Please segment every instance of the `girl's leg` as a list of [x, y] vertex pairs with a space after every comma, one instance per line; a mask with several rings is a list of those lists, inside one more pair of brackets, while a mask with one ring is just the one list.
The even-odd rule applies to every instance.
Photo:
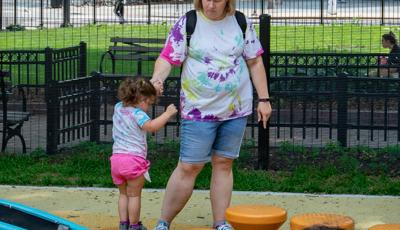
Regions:
[[117, 185], [119, 190], [119, 196], [118, 207], [118, 211], [120, 219], [121, 222], [125, 222], [129, 220], [128, 217], [128, 204], [127, 187], [127, 183], [124, 183], [120, 185]]
[[133, 180], [128, 180], [127, 183], [126, 192], [128, 199], [128, 212], [130, 224], [137, 224], [140, 220], [141, 199], [141, 192], [144, 185], [144, 183], [145, 179], [143, 175]]

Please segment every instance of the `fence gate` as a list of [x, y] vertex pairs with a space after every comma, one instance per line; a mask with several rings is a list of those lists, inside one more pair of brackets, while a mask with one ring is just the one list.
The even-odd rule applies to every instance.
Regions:
[[60, 81], [52, 81], [48, 86], [47, 90], [48, 120], [48, 130], [47, 151], [50, 153], [56, 152], [60, 147], [69, 146], [85, 140], [93, 140], [93, 130], [90, 129], [94, 127], [93, 117], [96, 110], [92, 108], [97, 104], [96, 100], [97, 96], [95, 87], [97, 87], [96, 83], [91, 76], [89, 76], [70, 80]]

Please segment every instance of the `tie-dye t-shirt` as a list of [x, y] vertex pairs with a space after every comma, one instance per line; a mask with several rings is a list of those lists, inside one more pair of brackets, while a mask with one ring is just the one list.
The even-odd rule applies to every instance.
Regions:
[[142, 130], [141, 128], [150, 118], [144, 111], [138, 108], [132, 107], [124, 107], [121, 101], [114, 106], [112, 135], [114, 143], [113, 144], [113, 154], [117, 153], [120, 154], [131, 154], [140, 156], [146, 159], [147, 155], [146, 131]]
[[242, 31], [235, 17], [236, 16], [227, 16], [223, 19], [218, 21], [213, 21], [206, 18], [201, 11], [197, 11], [197, 21], [194, 33], [191, 36], [189, 49], [187, 49], [186, 32], [186, 15], [180, 18], [171, 30], [160, 56], [162, 58], [174, 65], [179, 65], [183, 64], [180, 99], [181, 113], [181, 117], [188, 120], [205, 121], [221, 121], [246, 116], [252, 113], [252, 86], [248, 69], [246, 64], [246, 60], [258, 57], [264, 52], [259, 41], [256, 36], [256, 32], [252, 24], [248, 20], [246, 33], [244, 42]]

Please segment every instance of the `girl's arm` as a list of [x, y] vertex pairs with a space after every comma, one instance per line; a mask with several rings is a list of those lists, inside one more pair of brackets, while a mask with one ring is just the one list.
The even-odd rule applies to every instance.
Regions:
[[165, 126], [169, 119], [173, 117], [177, 112], [175, 105], [171, 104], [167, 107], [167, 108], [165, 112], [156, 118], [152, 120], [147, 121], [142, 127], [142, 129], [148, 132], [156, 132], [160, 129]]

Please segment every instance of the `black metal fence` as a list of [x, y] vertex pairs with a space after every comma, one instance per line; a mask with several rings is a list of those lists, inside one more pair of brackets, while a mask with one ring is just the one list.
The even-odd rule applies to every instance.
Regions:
[[[337, 0], [239, 0], [236, 7], [257, 23], [260, 14], [271, 14], [274, 23], [281, 24], [322, 24], [329, 23], [358, 22], [368, 24], [393, 24], [398, 25], [400, 18], [400, 3], [396, 0], [349, 0], [345, 1]], [[116, 0], [1, 0], [0, 5], [0, 28], [3, 29], [11, 25], [20, 25], [26, 27], [44, 27], [49, 28], [72, 25], [77, 26], [100, 23], [117, 23], [122, 22], [120, 17], [114, 11]], [[148, 24], [166, 22], [172, 22], [189, 10], [193, 8], [192, 1], [180, 0], [126, 0], [123, 12], [123, 20], [128, 23], [144, 23]]]
[[[110, 38], [115, 36], [124, 37], [160, 38], [165, 39], [172, 23], [180, 16], [193, 7], [192, 1], [173, 0], [167, 1], [126, 0], [123, 19], [124, 24], [120, 25], [121, 20], [114, 11], [115, 0], [1, 0], [0, 5], [0, 49], [43, 49], [47, 47], [60, 48], [73, 46], [82, 40], [88, 44], [88, 70], [99, 70], [100, 57], [111, 44]], [[237, 0], [237, 8], [245, 13], [254, 23], [259, 24], [257, 16], [263, 13], [271, 15], [271, 51], [278, 52], [317, 53], [335, 52], [348, 53], [365, 53], [388, 52], [381, 47], [381, 35], [391, 30], [399, 37], [400, 13], [400, 2], [396, 0], [348, 0], [344, 3], [336, 3], [336, 15], [328, 6], [331, 0]], [[130, 73], [135, 72], [131, 65], [121, 65], [116, 68], [122, 73]], [[25, 27], [26, 31], [15, 31]], [[105, 71], [110, 71], [111, 67], [106, 67]], [[59, 28], [70, 25], [74, 27]], [[152, 69], [147, 67], [148, 73]]]
[[[267, 70], [274, 111], [268, 130], [258, 128], [255, 115], [249, 117], [248, 128], [245, 139], [254, 142], [258, 149], [257, 154], [259, 166], [267, 168], [270, 148], [285, 142], [312, 147], [320, 147], [331, 141], [337, 141], [346, 146], [364, 145], [376, 148], [399, 144], [400, 81], [397, 75], [386, 74], [387, 70], [400, 67], [380, 64], [380, 57], [387, 54], [352, 54], [322, 53], [314, 54], [279, 52], [271, 52], [271, 17], [263, 15], [260, 22], [260, 39], [265, 51], [263, 58]], [[31, 112], [41, 106], [34, 99], [43, 96], [44, 110], [33, 114], [29, 122], [25, 127], [25, 133], [29, 134], [28, 151], [37, 147], [46, 148], [48, 152], [53, 152], [64, 146], [70, 146], [83, 140], [102, 141], [111, 141], [111, 119], [113, 106], [116, 100], [116, 88], [125, 75], [113, 75], [97, 73], [87, 77], [87, 60], [86, 44], [82, 42], [80, 46], [62, 49], [50, 49], [35, 51], [0, 51], [0, 68], [11, 70], [11, 83], [25, 86], [28, 92]], [[153, 117], [161, 112], [165, 103], [177, 102], [179, 93], [179, 78], [170, 77], [166, 84], [166, 95], [162, 100], [163, 104], [152, 109]], [[161, 142], [164, 137], [174, 138], [179, 136], [179, 118], [175, 118], [158, 136]], [[13, 147], [18, 149], [18, 143]]]
[[[86, 70], [86, 55], [87, 51], [85, 42], [78, 46], [58, 49], [47, 48], [43, 50], [4, 50], [0, 51], [0, 69], [5, 70], [10, 72], [10, 76], [7, 80], [10, 84], [24, 90], [27, 97], [27, 110], [32, 113], [29, 121], [24, 124], [22, 130], [27, 143], [28, 152], [38, 148], [46, 149], [50, 152], [57, 150], [58, 146], [53, 139], [59, 140], [57, 136], [60, 126], [58, 121], [63, 119], [60, 113], [56, 110], [59, 102], [56, 83], [70, 80], [83, 78], [87, 75]], [[19, 142], [15, 140], [11, 140], [8, 150], [13, 149], [17, 152], [21, 150]], [[13, 92], [9, 103], [12, 109], [13, 104], [18, 104], [18, 92]]]

